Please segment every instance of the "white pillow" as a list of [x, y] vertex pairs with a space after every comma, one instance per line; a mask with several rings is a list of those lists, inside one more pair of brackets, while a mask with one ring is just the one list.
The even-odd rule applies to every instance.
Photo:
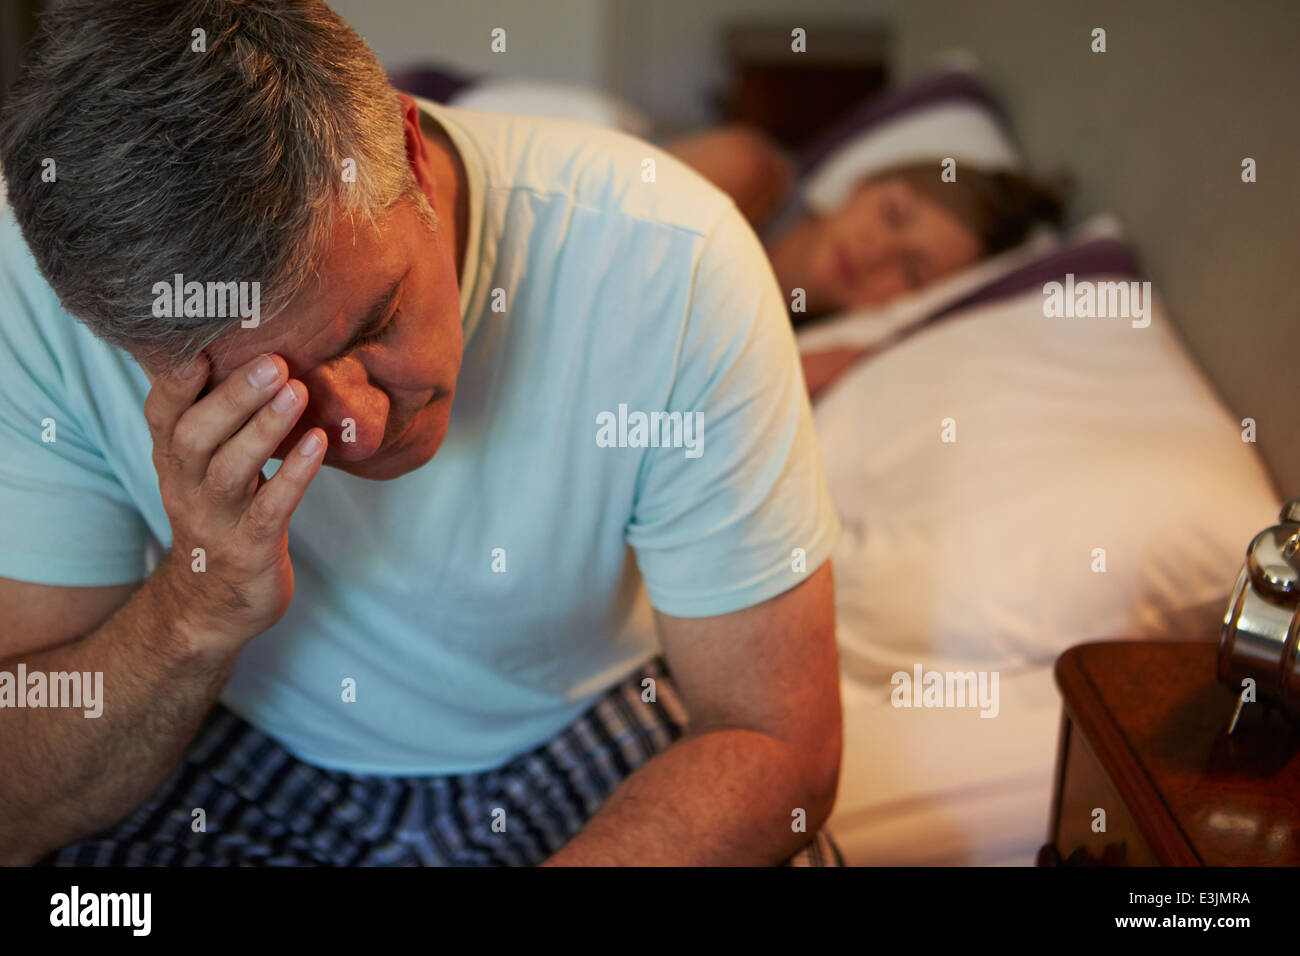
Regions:
[[486, 78], [467, 87], [450, 98], [449, 105], [472, 110], [563, 118], [620, 130], [645, 139], [652, 124], [645, 114], [623, 101], [600, 92], [566, 84], [516, 78]]
[[[1251, 536], [1274, 521], [1280, 504], [1267, 473], [1239, 427], [1185, 353], [1157, 300], [1147, 329], [1121, 319], [1044, 318], [1042, 291], [1037, 289], [948, 317], [852, 369], [827, 393], [814, 412], [830, 486], [844, 529], [834, 554], [841, 656], [846, 675], [881, 683], [919, 663], [938, 670], [985, 669], [1009, 673], [1049, 663], [1068, 646], [1093, 638], [1127, 636], [1214, 637], [1212, 633], [1169, 633], [1189, 608], [1226, 601]], [[957, 441], [941, 442], [942, 422], [954, 420]], [[1105, 573], [1094, 572], [1095, 548], [1105, 550]]]
[[968, 164], [986, 170], [1017, 170], [1023, 166], [1019, 153], [1006, 134], [1000, 122], [981, 104], [964, 101], [942, 101], [933, 105], [908, 111], [868, 127], [842, 144], [818, 163], [816, 169], [806, 177], [801, 186], [803, 198], [810, 208], [823, 213], [831, 212], [843, 203], [859, 180], [895, 166], [921, 162], [933, 162], [936, 176], [940, 174], [940, 161], [945, 158], [956, 159], [958, 179], [962, 166]]

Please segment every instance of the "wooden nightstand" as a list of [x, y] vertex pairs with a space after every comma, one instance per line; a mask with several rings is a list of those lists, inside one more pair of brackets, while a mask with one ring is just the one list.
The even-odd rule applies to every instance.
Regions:
[[[1074, 646], [1058, 659], [1054, 673], [1064, 701], [1049, 840], [1039, 853], [1038, 865], [1300, 865], [1300, 726], [1265, 704], [1248, 704], [1232, 737], [1225, 733], [1236, 702], [1231, 690], [1215, 680], [1215, 642], [1108, 641]], [[1106, 811], [1106, 832], [1092, 832], [1095, 807]]]

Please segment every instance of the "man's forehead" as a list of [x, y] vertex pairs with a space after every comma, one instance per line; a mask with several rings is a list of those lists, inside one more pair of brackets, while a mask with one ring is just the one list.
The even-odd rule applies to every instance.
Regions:
[[209, 350], [215, 381], [260, 354], [274, 352], [304, 369], [337, 353], [367, 321], [373, 321], [384, 308], [409, 270], [397, 262], [371, 262], [367, 268], [326, 270], [293, 298], [284, 308], [255, 328], [244, 328], [241, 323], [235, 324], [218, 338]]
[[278, 353], [289, 359], [323, 353], [320, 345], [339, 333], [348, 319], [347, 311], [336, 304], [331, 305], [327, 296], [319, 294], [297, 296], [280, 312], [263, 320], [257, 328], [244, 328], [241, 323], [235, 323], [207, 349], [212, 365], [213, 385], [253, 358], [264, 353]]
[[341, 213], [334, 217], [335, 230], [320, 266], [285, 307], [255, 328], [245, 328], [238, 322], [224, 333], [207, 351], [213, 364], [213, 381], [219, 380], [261, 353], [273, 352], [302, 367], [325, 359], [345, 344], [356, 327], [409, 269], [402, 227], [410, 217], [409, 202], [401, 202], [380, 222], [372, 223]]

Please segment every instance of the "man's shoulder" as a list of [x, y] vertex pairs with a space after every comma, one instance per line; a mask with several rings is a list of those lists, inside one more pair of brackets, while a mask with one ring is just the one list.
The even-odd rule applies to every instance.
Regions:
[[9, 393], [24, 387], [35, 387], [43, 394], [57, 392], [82, 381], [88, 367], [112, 361], [113, 348], [95, 337], [62, 306], [58, 296], [43, 276], [16, 220], [11, 207], [0, 211], [0, 335], [0, 377]]
[[12, 208], [4, 205], [0, 205], [0, 274], [12, 281], [22, 272], [36, 267], [30, 251], [26, 244]]
[[0, 304], [5, 318], [4, 327], [11, 351], [18, 348], [24, 340], [58, 338], [60, 333], [68, 333], [72, 330], [65, 323], [50, 323], [51, 314], [62, 311], [52, 290], [45, 281], [25, 240], [11, 207], [0, 211]]
[[497, 191], [522, 191], [568, 199], [577, 207], [707, 236], [733, 205], [731, 198], [683, 162], [656, 145], [625, 132], [570, 119], [483, 112], [442, 106], [481, 149], [486, 188]]

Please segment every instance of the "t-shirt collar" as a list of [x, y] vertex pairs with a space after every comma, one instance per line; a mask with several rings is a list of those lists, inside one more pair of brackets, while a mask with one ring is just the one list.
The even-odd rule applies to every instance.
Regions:
[[478, 309], [477, 288], [481, 271], [481, 257], [483, 206], [485, 191], [485, 181], [482, 158], [474, 142], [455, 119], [455, 109], [418, 97], [413, 97], [418, 107], [438, 122], [452, 141], [466, 170], [468, 195], [467, 199], [469, 219], [464, 254], [464, 266], [459, 282], [460, 295], [459, 300], [464, 335], [467, 339], [476, 321]]

